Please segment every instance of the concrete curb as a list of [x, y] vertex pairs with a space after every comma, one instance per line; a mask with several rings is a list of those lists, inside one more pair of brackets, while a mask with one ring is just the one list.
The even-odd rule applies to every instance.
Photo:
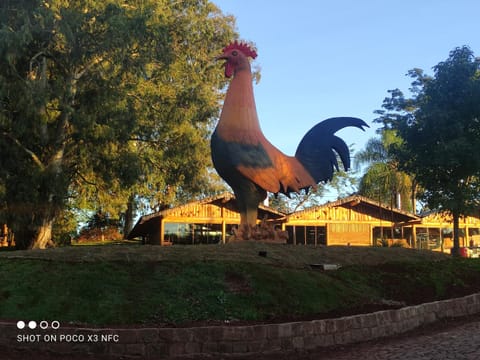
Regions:
[[58, 354], [99, 355], [136, 359], [164, 359], [180, 357], [194, 358], [198, 356], [213, 357], [270, 354], [319, 349], [323, 347], [360, 342], [403, 333], [421, 326], [446, 318], [453, 318], [480, 313], [480, 292], [468, 296], [398, 309], [332, 319], [317, 320], [276, 324], [265, 324], [242, 326], [216, 326], [185, 328], [77, 328], [60, 325], [57, 329], [51, 328], [58, 326], [47, 321], [40, 322], [34, 330], [27, 325], [21, 330], [15, 322], [0, 322], [0, 346], [31, 351], [47, 351]]

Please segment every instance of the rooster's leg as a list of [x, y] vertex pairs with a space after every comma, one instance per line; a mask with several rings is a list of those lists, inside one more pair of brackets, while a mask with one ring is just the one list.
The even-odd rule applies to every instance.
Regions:
[[240, 220], [240, 229], [244, 239], [246, 240], [251, 237], [251, 231], [256, 225], [259, 204], [265, 199], [267, 194], [266, 191], [260, 188], [253, 183], [250, 182], [242, 184], [243, 186], [233, 189], [236, 197], [241, 219]]

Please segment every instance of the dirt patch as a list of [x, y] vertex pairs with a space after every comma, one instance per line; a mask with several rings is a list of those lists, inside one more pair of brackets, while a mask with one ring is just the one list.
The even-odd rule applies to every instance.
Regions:
[[248, 280], [241, 274], [228, 271], [225, 275], [225, 284], [227, 291], [228, 291], [234, 294], [250, 294], [253, 290]]

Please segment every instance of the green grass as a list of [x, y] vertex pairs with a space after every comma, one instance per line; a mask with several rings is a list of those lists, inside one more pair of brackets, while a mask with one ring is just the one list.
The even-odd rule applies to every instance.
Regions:
[[411, 304], [419, 303], [426, 299], [438, 300], [460, 296], [480, 291], [480, 259], [451, 259], [439, 262], [426, 261], [422, 262], [393, 262], [371, 266], [364, 266], [360, 265], [350, 267], [347, 271], [360, 273], [368, 281], [368, 285], [379, 289], [379, 293], [383, 298], [394, 299]]
[[[4, 252], [0, 251], [0, 258], [7, 257], [69, 261], [75, 262], [79, 261], [88, 262], [107, 261], [148, 262], [169, 261], [176, 262], [215, 261], [238, 262], [261, 264], [303, 269], [314, 263], [329, 263], [345, 265], [360, 264], [373, 265], [393, 260], [402, 261], [442, 260], [450, 257], [447, 255], [430, 251], [420, 251], [402, 248], [364, 247], [331, 246], [327, 247], [263, 244], [255, 242], [246, 242], [221, 245], [169, 246], [165, 247], [146, 245], [132, 245], [124, 246], [114, 245], [92, 246], [74, 246], [43, 250]], [[268, 257], [258, 257], [259, 251], [267, 251]]]
[[[269, 255], [265, 258], [247, 253], [258, 250], [256, 246], [238, 247], [236, 260], [232, 259], [222, 247], [211, 247], [212, 254], [192, 247], [172, 249], [149, 248], [159, 252], [155, 261], [151, 256], [141, 257], [144, 247], [132, 247], [125, 259], [124, 247], [112, 246], [108, 257], [103, 253], [90, 256], [83, 249], [93, 247], [75, 247], [54, 252], [37, 252], [9, 252], [0, 257], [0, 319], [57, 320], [63, 322], [86, 323], [99, 326], [117, 324], [152, 325], [180, 324], [201, 321], [233, 321], [237, 320], [260, 321], [344, 313], [388, 299], [413, 303], [463, 295], [480, 290], [480, 261], [437, 258], [420, 261], [416, 252], [398, 262], [392, 262], [390, 257], [397, 259], [399, 254], [380, 251], [383, 257], [373, 264], [359, 255], [357, 263], [348, 263], [338, 271], [324, 272], [312, 270], [306, 264], [319, 255], [318, 249], [300, 247], [297, 262], [287, 255], [282, 261], [280, 254], [286, 249], [281, 247], [267, 247]], [[158, 259], [165, 251], [171, 256]], [[103, 246], [97, 248], [93, 253], [109, 247]], [[322, 256], [328, 256], [325, 248]], [[298, 249], [290, 248], [294, 254]]]
[[[198, 262], [186, 264], [174, 263], [131, 263], [117, 262], [77, 263], [55, 262], [40, 260], [4, 260], [0, 261], [0, 280], [2, 287], [0, 294], [0, 319], [56, 319], [64, 322], [69, 321], [94, 324], [175, 323], [206, 320], [264, 320], [280, 316], [326, 312], [349, 303], [352, 296], [360, 297], [358, 292], [334, 281], [330, 277], [318, 272], [293, 269], [285, 269], [262, 265], [218, 262]], [[241, 291], [230, 291], [225, 279], [233, 275], [246, 284], [247, 288]]]

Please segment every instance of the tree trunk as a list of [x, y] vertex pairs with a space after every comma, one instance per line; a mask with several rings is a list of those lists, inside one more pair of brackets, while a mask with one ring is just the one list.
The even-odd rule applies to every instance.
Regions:
[[54, 246], [54, 244], [52, 240], [52, 236], [53, 220], [49, 219], [45, 219], [42, 223], [35, 231], [33, 239], [30, 248], [33, 249], [43, 249]]
[[412, 182], [411, 197], [412, 214], [417, 214], [416, 205], [417, 187], [417, 184], [415, 179], [414, 178]]
[[452, 256], [457, 257], [461, 256], [460, 255], [459, 236], [459, 213], [455, 211], [452, 213], [453, 219], [453, 247], [451, 251]]
[[17, 223], [13, 230], [15, 240], [16, 248], [20, 250], [31, 249], [43, 249], [54, 246], [52, 239], [53, 218], [49, 216], [45, 216], [44, 214], [35, 214], [38, 220], [38, 217], [44, 217], [44, 218], [35, 223], [29, 223], [21, 221]]
[[123, 232], [124, 239], [127, 239], [127, 237], [130, 232], [133, 228], [134, 224], [133, 225], [134, 220], [135, 206], [135, 200], [134, 195], [130, 195], [129, 199], [128, 200], [127, 209], [125, 213], [125, 220]]

